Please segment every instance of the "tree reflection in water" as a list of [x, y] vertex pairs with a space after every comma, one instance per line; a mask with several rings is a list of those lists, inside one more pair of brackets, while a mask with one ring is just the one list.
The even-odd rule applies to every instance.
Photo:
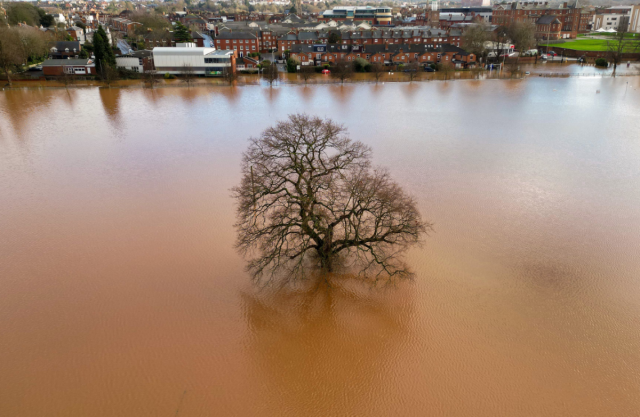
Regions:
[[292, 415], [308, 415], [309, 410], [314, 410], [314, 415], [366, 415], [369, 408], [375, 409], [375, 399], [371, 398], [372, 393], [383, 392], [388, 381], [393, 381], [391, 374], [398, 371], [410, 333], [409, 323], [414, 309], [413, 288], [408, 284], [387, 290], [373, 290], [363, 287], [347, 276], [338, 276], [328, 284], [320, 277], [303, 289], [286, 288], [258, 293], [241, 293], [241, 300], [249, 331], [248, 354], [255, 359], [256, 372], [263, 375], [256, 378], [267, 381], [260, 396], [265, 398], [263, 405], [280, 411], [284, 403]]

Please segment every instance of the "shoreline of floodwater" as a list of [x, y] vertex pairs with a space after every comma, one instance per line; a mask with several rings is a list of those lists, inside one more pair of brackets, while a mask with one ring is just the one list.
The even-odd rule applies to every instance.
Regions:
[[25, 89], [65, 89], [98, 88], [142, 88], [147, 89], [180, 87], [180, 88], [203, 87], [230, 87], [251, 86], [274, 87], [282, 85], [302, 85], [306, 86], [325, 85], [360, 84], [409, 83], [471, 81], [510, 80], [524, 80], [530, 78], [601, 78], [634, 77], [640, 76], [640, 70], [631, 72], [622, 72], [614, 75], [610, 72], [577, 73], [561, 72], [539, 72], [527, 74], [523, 73], [515, 75], [495, 76], [490, 73], [474, 73], [465, 71], [452, 73], [449, 79], [437, 73], [422, 73], [413, 79], [405, 73], [385, 73], [383, 77], [377, 80], [368, 73], [357, 73], [354, 77], [344, 81], [324, 76], [316, 76], [309, 80], [304, 80], [297, 74], [285, 74], [270, 86], [268, 82], [256, 75], [241, 75], [231, 84], [220, 79], [202, 78], [187, 82], [178, 78], [170, 80], [162, 79], [152, 88], [143, 79], [125, 80], [119, 80], [107, 85], [99, 80], [77, 80], [66, 85], [55, 80], [14, 80], [12, 86], [3, 86], [2, 91]]

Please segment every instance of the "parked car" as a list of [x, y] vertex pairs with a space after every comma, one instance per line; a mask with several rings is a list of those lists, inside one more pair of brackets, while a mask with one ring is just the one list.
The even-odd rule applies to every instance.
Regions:
[[539, 57], [543, 60], [547, 60], [548, 58], [547, 54], [543, 54]]
[[583, 54], [583, 56], [580, 56], [577, 60], [578, 63], [584, 63], [586, 62], [586, 58]]
[[408, 69], [404, 69], [403, 72], [415, 72], [418, 70], [414, 68], [406, 68]]
[[320, 72], [323, 74], [330, 74], [330, 70], [328, 69], [324, 69]]
[[430, 66], [428, 65], [424, 67], [424, 71], [427, 72], [436, 72], [436, 70]]
[[547, 54], [548, 56], [555, 57], [557, 56], [557, 53], [553, 51], [549, 51]]

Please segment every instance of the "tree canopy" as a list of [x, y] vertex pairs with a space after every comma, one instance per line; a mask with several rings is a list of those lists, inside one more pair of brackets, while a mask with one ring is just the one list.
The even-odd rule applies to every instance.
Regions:
[[252, 256], [247, 267], [256, 283], [270, 284], [279, 277], [295, 280], [305, 278], [310, 268], [318, 268], [325, 273], [334, 272], [339, 265], [357, 271], [359, 277], [377, 284], [411, 276], [410, 272], [399, 256], [409, 247], [419, 242], [421, 238], [432, 226], [423, 221], [414, 201], [390, 176], [387, 170], [372, 167], [370, 148], [362, 143], [350, 140], [344, 127], [332, 121], [297, 113], [265, 130], [259, 138], [252, 138], [243, 158], [241, 184], [232, 190], [238, 203], [236, 228], [238, 232], [237, 246], [243, 254]]
[[111, 47], [108, 36], [102, 26], [100, 26], [93, 36], [93, 44], [96, 66], [99, 70], [103, 74], [107, 67], [115, 67], [116, 63], [115, 59], [115, 55]]
[[177, 22], [174, 28], [174, 38], [176, 43], [180, 43], [193, 42], [193, 38], [192, 38], [190, 30], [180, 22]]

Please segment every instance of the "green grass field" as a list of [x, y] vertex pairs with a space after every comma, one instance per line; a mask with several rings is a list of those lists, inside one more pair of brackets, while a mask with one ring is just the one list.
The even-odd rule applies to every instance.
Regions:
[[[543, 44], [539, 46], [542, 46], [558, 47], [562, 48], [583, 51], [607, 51], [607, 40], [595, 39], [578, 39], [580, 40], [569, 41], [571, 42], [559, 43]], [[625, 49], [625, 52], [640, 52], [640, 41], [630, 43]]]

